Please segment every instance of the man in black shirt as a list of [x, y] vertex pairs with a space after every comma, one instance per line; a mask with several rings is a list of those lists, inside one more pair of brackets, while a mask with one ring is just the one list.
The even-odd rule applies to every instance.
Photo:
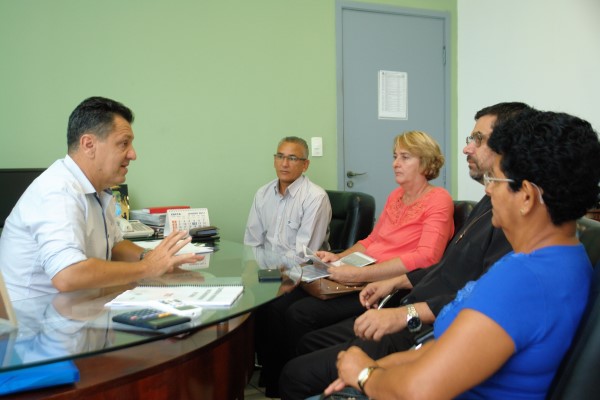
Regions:
[[[457, 232], [447, 248], [441, 261], [435, 265], [425, 269], [416, 270], [395, 278], [370, 284], [361, 293], [361, 301], [367, 308], [376, 307], [381, 298], [395, 290], [404, 290], [406, 294], [398, 307], [381, 309], [370, 309], [355, 320], [350, 319], [307, 334], [302, 338], [298, 350], [299, 356], [287, 363], [282, 372], [279, 387], [283, 399], [298, 399], [321, 393], [337, 376], [336, 361], [338, 352], [357, 345], [375, 360], [392, 353], [409, 349], [414, 343], [413, 334], [420, 330], [422, 324], [432, 324], [441, 310], [467, 282], [477, 279], [500, 258], [512, 249], [501, 230], [494, 228], [491, 223], [491, 204], [488, 196], [484, 196], [473, 209], [461, 230]], [[493, 154], [487, 143], [494, 125], [528, 108], [524, 103], [500, 103], [478, 111], [475, 116], [476, 124], [462, 152], [467, 155], [470, 177], [483, 184], [483, 174], [492, 166]]]

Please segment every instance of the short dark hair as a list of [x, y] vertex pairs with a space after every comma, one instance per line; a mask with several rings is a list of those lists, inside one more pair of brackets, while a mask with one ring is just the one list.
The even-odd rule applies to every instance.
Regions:
[[100, 138], [105, 138], [112, 129], [115, 115], [119, 115], [131, 124], [134, 120], [134, 116], [132, 111], [121, 103], [107, 98], [99, 97], [90, 97], [79, 104], [71, 114], [68, 121], [67, 140], [68, 149], [73, 150], [77, 149], [80, 136], [87, 132], [92, 132]]
[[295, 136], [287, 136], [280, 140], [279, 144], [278, 142], [278, 147], [287, 142], [292, 143], [294, 143], [302, 146], [304, 150], [304, 154], [303, 157], [306, 158], [309, 156], [309, 150], [307, 142], [303, 139], [299, 137]]
[[520, 113], [496, 126], [488, 144], [491, 149], [502, 156], [500, 167], [504, 174], [515, 182], [508, 185], [514, 191], [518, 191], [524, 180], [528, 180], [541, 188], [543, 198], [553, 223], [557, 225], [582, 217], [595, 203], [598, 197], [600, 176], [600, 142], [597, 134], [587, 121], [564, 113], [546, 112], [531, 110]]
[[474, 119], [477, 120], [483, 116], [490, 115], [496, 116], [496, 120], [494, 126], [505, 121], [505, 120], [514, 116], [523, 111], [533, 109], [525, 103], [521, 102], [503, 102], [490, 106], [486, 107], [478, 111], [475, 115]]

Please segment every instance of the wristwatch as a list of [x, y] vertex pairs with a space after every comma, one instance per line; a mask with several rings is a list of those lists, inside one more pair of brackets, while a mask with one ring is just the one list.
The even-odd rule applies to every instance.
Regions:
[[370, 378], [372, 372], [380, 366], [371, 366], [367, 367], [360, 371], [358, 378], [357, 383], [361, 391], [364, 393], [364, 386], [369, 378]]
[[407, 328], [411, 333], [415, 333], [420, 331], [422, 327], [422, 323], [420, 319], [417, 311], [413, 304], [409, 304], [405, 307], [407, 307]]
[[140, 261], [143, 260], [147, 253], [148, 253], [153, 249], [147, 249], [147, 248], [143, 250], [140, 255], [139, 258]]

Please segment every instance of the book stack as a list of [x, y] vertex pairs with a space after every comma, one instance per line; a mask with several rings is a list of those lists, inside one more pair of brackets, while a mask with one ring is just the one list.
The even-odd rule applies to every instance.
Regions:
[[151, 207], [142, 209], [132, 210], [130, 212], [130, 219], [138, 220], [143, 223], [151, 227], [159, 233], [163, 232], [166, 220], [167, 211], [171, 209], [189, 209], [191, 206], [183, 206], [171, 206]]

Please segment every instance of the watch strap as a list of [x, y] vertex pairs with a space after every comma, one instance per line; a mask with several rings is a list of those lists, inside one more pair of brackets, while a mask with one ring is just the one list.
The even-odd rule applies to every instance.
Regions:
[[370, 377], [372, 373], [375, 369], [379, 368], [379, 366], [373, 365], [375, 366], [370, 366], [365, 368], [361, 370], [358, 376], [357, 383], [360, 389], [363, 393], [365, 392], [364, 387], [367, 381]]
[[409, 303], [406, 307], [407, 307], [407, 315], [406, 319], [407, 323], [407, 328], [410, 333], [416, 333], [420, 331], [422, 327], [422, 323], [418, 313], [414, 305]]
[[419, 318], [419, 315], [416, 309], [413, 304], [409, 304], [405, 307], [407, 307], [407, 313], [408, 319], [416, 317]]

